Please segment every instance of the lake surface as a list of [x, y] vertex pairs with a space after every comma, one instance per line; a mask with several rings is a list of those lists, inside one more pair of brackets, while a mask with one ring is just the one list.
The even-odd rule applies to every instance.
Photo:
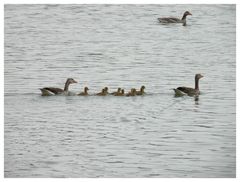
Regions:
[[[4, 177], [147, 177], [236, 177], [236, 171], [236, 48], [236, 5], [5, 5], [5, 49], [4, 72], [5, 80], [4, 113]], [[63, 88], [66, 79], [71, 77], [79, 82], [70, 86], [71, 92], [80, 92], [87, 85], [91, 95], [101, 91], [103, 87], [108, 86], [111, 92], [120, 87], [127, 91], [134, 87], [138, 89], [145, 84], [147, 95], [134, 97], [96, 96], [58, 96], [42, 97], [39, 88], [50, 86]], [[200, 81], [201, 94], [198, 99], [193, 97], [175, 97], [172, 89], [181, 86], [194, 86], [194, 76], [197, 72], [205, 76]], [[180, 24], [165, 25], [158, 23], [157, 18], [168, 16], [180, 17], [188, 9], [193, 15], [187, 17], [187, 27]]]

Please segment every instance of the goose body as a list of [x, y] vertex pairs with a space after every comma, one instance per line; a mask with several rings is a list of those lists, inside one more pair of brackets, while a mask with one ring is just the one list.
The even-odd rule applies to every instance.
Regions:
[[65, 83], [64, 89], [53, 87], [46, 87], [39, 89], [41, 90], [42, 96], [60, 95], [68, 95], [71, 93], [67, 90], [69, 89], [69, 85], [75, 83], [76, 83], [78, 82], [71, 78], [68, 78]]
[[110, 93], [112, 94], [110, 95], [114, 95], [120, 93], [121, 93], [121, 88], [119, 88], [118, 87], [117, 92]]
[[134, 88], [132, 88], [130, 92], [125, 95], [128, 96], [135, 96], [136, 94], [136, 89]]
[[136, 95], [144, 95], [146, 93], [144, 92], [145, 86], [141, 86], [140, 90], [138, 91], [136, 91]]
[[200, 94], [199, 85], [199, 78], [200, 80], [203, 76], [200, 74], [196, 74], [195, 77], [195, 88], [185, 87], [179, 87], [175, 89], [174, 89], [176, 97], [177, 96], [187, 95], [190, 96], [198, 95]]
[[83, 96], [87, 96], [88, 94], [88, 89], [89, 91], [88, 87], [85, 87], [83, 92], [82, 92], [76, 95]]
[[125, 94], [124, 93], [124, 89], [122, 89], [121, 92], [118, 92], [113, 95], [115, 96], [124, 96]]
[[107, 93], [107, 88], [106, 90], [107, 87], [104, 88], [104, 90], [103, 88], [101, 92], [96, 94], [98, 96], [105, 96], [109, 93]]
[[108, 87], [106, 87], [104, 88], [106, 96], [108, 93], [109, 95], [108, 91]]
[[184, 27], [185, 25], [186, 27], [186, 17], [189, 15], [193, 15], [188, 11], [186, 11], [183, 15], [181, 19], [173, 17], [168, 17], [158, 18], [158, 21], [161, 23], [182, 23]]

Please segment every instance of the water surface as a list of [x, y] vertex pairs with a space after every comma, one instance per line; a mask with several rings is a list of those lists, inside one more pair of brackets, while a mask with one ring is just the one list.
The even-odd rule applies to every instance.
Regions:
[[[236, 177], [236, 101], [235, 77], [236, 59], [236, 5], [5, 5], [5, 84], [4, 173], [5, 177]], [[147, 95], [134, 97], [117, 97], [111, 96], [103, 97], [91, 96], [87, 97], [63, 96], [41, 97], [39, 88], [46, 86], [63, 87], [66, 79], [70, 77], [75, 79], [80, 83], [69, 86], [72, 92], [79, 92], [88, 85], [90, 94], [98, 93], [105, 85], [113, 92], [119, 87], [129, 90], [145, 84]], [[191, 97], [174, 97], [172, 89], [179, 86], [194, 86], [194, 76], [197, 72], [205, 75], [200, 81], [201, 94], [198, 99]], [[181, 16], [187, 9], [194, 15], [187, 18], [187, 26], [177, 25], [163, 25], [158, 23], [157, 18], [164, 16]]]

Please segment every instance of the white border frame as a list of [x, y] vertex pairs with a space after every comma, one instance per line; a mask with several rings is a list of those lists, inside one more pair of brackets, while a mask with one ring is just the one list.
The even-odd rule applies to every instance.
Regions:
[[[183, 0], [179, 1], [175, 0], [166, 0], [168, 1], [160, 0], [60, 0], [3, 0], [3, 3], [1, 0], [1, 5], [0, 9], [1, 19], [0, 19], [2, 27], [0, 34], [1, 39], [1, 43], [0, 47], [2, 51], [0, 52], [2, 60], [0, 64], [1, 73], [0, 80], [2, 86], [0, 90], [1, 94], [0, 95], [1, 107], [0, 112], [1, 116], [0, 133], [1, 138], [0, 145], [0, 161], [0, 180], [3, 181], [35, 181], [39, 182], [44, 180], [49, 181], [64, 181], [68, 180], [73, 181], [82, 181], [86, 182], [91, 181], [109, 181], [109, 182], [113, 180], [118, 182], [127, 181], [156, 181], [165, 181], [169, 182], [176, 181], [204, 181], [208, 180], [215, 181], [238, 181], [240, 176], [239, 159], [239, 125], [239, 119], [240, 115], [239, 110], [239, 92], [240, 87], [239, 76], [239, 57], [240, 49], [237, 43], [239, 42], [239, 30], [240, 8], [240, 0], [198, 0], [200, 1], [192, 0]], [[4, 178], [4, 4], [236, 4], [236, 35], [236, 97], [236, 178], [174, 178], [63, 178], [65, 179], [57, 178]]]

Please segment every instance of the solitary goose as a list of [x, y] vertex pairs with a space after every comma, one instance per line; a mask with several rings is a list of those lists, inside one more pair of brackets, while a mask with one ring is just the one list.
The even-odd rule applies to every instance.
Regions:
[[161, 23], [183, 23], [183, 26], [186, 26], [186, 17], [189, 15], [193, 15], [188, 11], [186, 11], [183, 15], [182, 19], [177, 18], [173, 17], [168, 17], [158, 18], [158, 21]]
[[176, 89], [174, 89], [176, 97], [177, 96], [181, 96], [187, 94], [189, 96], [199, 95], [200, 94], [199, 85], [199, 79], [203, 77], [201, 74], [196, 74], [195, 77], [195, 88], [183, 87], [179, 87]]
[[98, 96], [106, 96], [107, 94], [106, 88], [104, 88], [104, 90], [103, 88], [101, 92], [96, 94]]
[[124, 96], [125, 94], [124, 93], [124, 89], [122, 89], [121, 92], [118, 92], [113, 95], [115, 96]]
[[119, 88], [118, 87], [117, 92], [110, 93], [112, 94], [110, 95], [114, 95], [118, 93], [121, 93], [121, 88]]
[[132, 88], [131, 91], [126, 94], [126, 96], [135, 96], [136, 94], [136, 89], [134, 88]]
[[87, 96], [88, 94], [88, 89], [89, 91], [88, 87], [85, 87], [84, 90], [85, 91], [78, 94], [76, 95], [83, 96]]
[[69, 93], [68, 89], [70, 84], [77, 83], [77, 81], [76, 81], [72, 78], [68, 78], [66, 81], [64, 89], [52, 87], [45, 87], [40, 89], [42, 93], [42, 96], [58, 95], [62, 94], [66, 95], [70, 94]]
[[144, 92], [145, 86], [141, 86], [140, 91], [136, 91], [136, 95], [144, 95], [146, 93]]

